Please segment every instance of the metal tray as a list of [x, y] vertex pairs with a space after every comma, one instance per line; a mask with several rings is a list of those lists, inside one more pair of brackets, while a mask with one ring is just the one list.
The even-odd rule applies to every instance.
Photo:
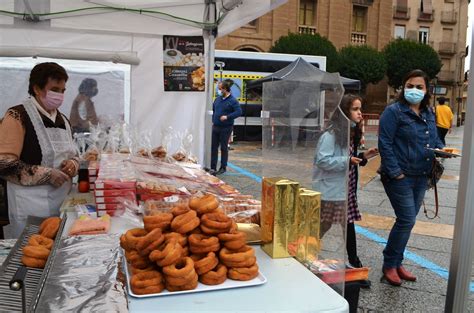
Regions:
[[219, 285], [214, 285], [212, 286], [203, 284], [199, 282], [197, 288], [192, 290], [181, 291], [171, 292], [165, 289], [160, 293], [151, 294], [145, 295], [135, 295], [131, 289], [130, 282], [130, 277], [129, 266], [124, 255], [124, 263], [123, 261], [125, 271], [127, 278], [127, 286], [129, 295], [138, 298], [156, 297], [165, 296], [193, 293], [212, 291], [219, 290], [238, 288], [248, 287], [261, 285], [266, 283], [267, 281], [266, 277], [259, 271], [259, 275], [255, 278], [249, 281], [239, 281], [228, 279], [223, 283]]
[[431, 148], [426, 148], [429, 150], [434, 151], [434, 152], [437, 156], [452, 157], [462, 157], [462, 155], [457, 153], [450, 153], [439, 149]]

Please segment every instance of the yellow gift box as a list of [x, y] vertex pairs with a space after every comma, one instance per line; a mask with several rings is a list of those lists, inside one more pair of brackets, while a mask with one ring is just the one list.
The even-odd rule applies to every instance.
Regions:
[[261, 235], [263, 243], [262, 248], [267, 254], [273, 258], [282, 258], [290, 256], [288, 249], [288, 243], [294, 240], [296, 235], [295, 220], [296, 209], [298, 203], [299, 187], [299, 183], [280, 177], [264, 178], [262, 182], [262, 197], [261, 220]]

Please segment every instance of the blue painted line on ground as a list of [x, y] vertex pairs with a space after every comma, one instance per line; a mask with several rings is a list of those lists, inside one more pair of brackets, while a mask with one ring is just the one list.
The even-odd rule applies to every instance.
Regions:
[[258, 176], [242, 168], [231, 163], [228, 163], [227, 166], [238, 172], [258, 182], [259, 183], [261, 183], [262, 179]]
[[[449, 271], [446, 269], [439, 266], [423, 257], [416, 254], [405, 249], [404, 257], [435, 273], [445, 279], [449, 279]], [[386, 239], [360, 226], [355, 225], [356, 232], [375, 242], [385, 246], [387, 242]], [[261, 177], [249, 172], [242, 168], [228, 162], [228, 166], [238, 172], [260, 183], [262, 181]], [[470, 282], [470, 291], [474, 293], [474, 282]]]

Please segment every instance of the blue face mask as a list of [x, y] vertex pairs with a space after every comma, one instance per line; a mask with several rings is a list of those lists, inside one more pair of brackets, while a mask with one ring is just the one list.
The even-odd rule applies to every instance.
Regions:
[[223, 95], [222, 90], [218, 89], [217, 91], [217, 95], [220, 96], [222, 96]]
[[425, 95], [425, 94], [423, 91], [416, 88], [405, 88], [404, 92], [404, 96], [407, 101], [411, 104], [416, 104], [420, 103], [423, 99]]
[[351, 128], [355, 128], [357, 125], [357, 123], [353, 121], [350, 121], [350, 126]]

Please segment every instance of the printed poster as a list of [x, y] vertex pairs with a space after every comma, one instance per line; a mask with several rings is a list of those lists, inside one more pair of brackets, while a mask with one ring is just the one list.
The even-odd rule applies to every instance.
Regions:
[[163, 36], [163, 42], [164, 82], [164, 91], [205, 91], [204, 40], [202, 36]]

